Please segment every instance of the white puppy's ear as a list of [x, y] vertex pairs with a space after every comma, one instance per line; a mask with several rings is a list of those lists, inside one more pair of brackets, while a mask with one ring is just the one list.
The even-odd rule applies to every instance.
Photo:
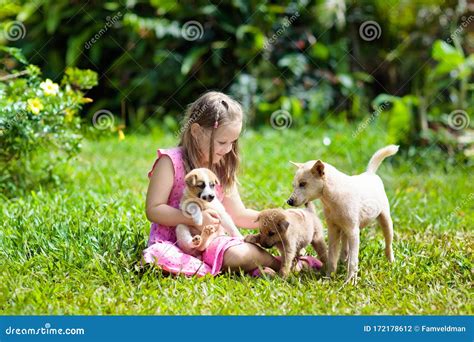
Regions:
[[188, 174], [185, 178], [185, 183], [189, 186], [195, 186], [197, 183], [197, 178], [198, 178], [196, 174], [192, 173], [190, 174]]
[[208, 169], [206, 169], [206, 171], [210, 180], [214, 183], [220, 185], [220, 182], [216, 174], [210, 170]]
[[316, 176], [319, 177], [323, 177], [325, 173], [324, 170], [325, 168], [324, 164], [321, 160], [317, 160], [316, 162], [311, 169], [311, 173]]
[[289, 161], [290, 163], [298, 168], [300, 168], [304, 165], [302, 163], [292, 162], [294, 161]]

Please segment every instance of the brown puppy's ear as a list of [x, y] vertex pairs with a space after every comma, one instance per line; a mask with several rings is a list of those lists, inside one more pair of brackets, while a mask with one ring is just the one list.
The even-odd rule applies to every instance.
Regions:
[[255, 223], [259, 222], [260, 218], [260, 215], [258, 215], [256, 220], [254, 221]]
[[302, 163], [292, 162], [294, 161], [289, 161], [290, 163], [298, 168], [300, 168], [304, 165]]
[[197, 175], [193, 173], [189, 173], [185, 178], [185, 182], [187, 186], [195, 186], [197, 183]]
[[311, 173], [316, 176], [319, 177], [323, 177], [325, 173], [324, 171], [325, 167], [323, 163], [319, 160], [318, 159], [311, 169]]
[[287, 229], [289, 225], [289, 222], [285, 219], [282, 220], [278, 222], [278, 227], [280, 231], [285, 232]]

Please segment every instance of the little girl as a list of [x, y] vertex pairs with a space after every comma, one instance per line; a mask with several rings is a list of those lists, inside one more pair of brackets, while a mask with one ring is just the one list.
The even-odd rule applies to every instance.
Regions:
[[[236, 175], [239, 164], [238, 139], [242, 130], [243, 112], [238, 102], [221, 92], [207, 92], [188, 107], [184, 120], [179, 146], [171, 149], [158, 149], [158, 157], [148, 175], [150, 179], [146, 201], [146, 216], [152, 222], [148, 247], [144, 252], [144, 262], [156, 264], [168, 273], [202, 276], [208, 274], [216, 275], [223, 270], [241, 270], [257, 275], [261, 267], [267, 274], [279, 269], [280, 261], [259, 247], [245, 242], [239, 238], [226, 236], [215, 238], [203, 253], [201, 259], [183, 253], [176, 245], [175, 227], [179, 224], [194, 225], [192, 219], [184, 215], [178, 207], [185, 187], [184, 175], [194, 168], [207, 167], [217, 175], [221, 183], [217, 190], [217, 195], [237, 227], [257, 228], [256, 220], [259, 212], [245, 207], [238, 192]], [[198, 229], [210, 224], [218, 224], [220, 220], [218, 213], [211, 208], [203, 212], [203, 224]], [[313, 268], [321, 268], [321, 263], [313, 258], [305, 258], [306, 263]]]

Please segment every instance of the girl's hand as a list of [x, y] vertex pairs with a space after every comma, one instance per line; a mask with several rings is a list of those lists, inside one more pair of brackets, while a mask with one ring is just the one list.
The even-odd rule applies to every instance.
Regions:
[[215, 225], [220, 224], [221, 221], [219, 213], [213, 209], [207, 209], [202, 212], [203, 220], [202, 225], [197, 227], [200, 230], [202, 230], [202, 226], [203, 227], [207, 225]]

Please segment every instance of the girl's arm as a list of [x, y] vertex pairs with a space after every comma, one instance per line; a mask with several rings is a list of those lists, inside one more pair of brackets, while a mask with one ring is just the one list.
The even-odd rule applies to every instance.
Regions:
[[259, 212], [255, 210], [246, 208], [241, 199], [236, 185], [234, 185], [229, 194], [224, 197], [223, 204], [227, 212], [232, 218], [236, 226], [242, 228], [253, 229], [258, 228], [258, 223], [255, 222], [259, 214]]
[[167, 205], [168, 199], [172, 189], [174, 177], [174, 172], [171, 159], [167, 156], [162, 156], [158, 161], [153, 171], [148, 188], [146, 200], [146, 215], [149, 221], [168, 226], [174, 226], [181, 224], [193, 225], [192, 219], [185, 216], [180, 210]]
[[[175, 208], [167, 204], [173, 186], [174, 176], [174, 171], [171, 159], [167, 156], [162, 156], [158, 161], [151, 176], [146, 199], [146, 215], [149, 221], [163, 225], [173, 227], [179, 224], [185, 224], [191, 226], [196, 226], [191, 218], [184, 215], [181, 210]], [[200, 228], [205, 225], [219, 223], [219, 218], [217, 213], [209, 211], [205, 211], [203, 214], [203, 224]]]

